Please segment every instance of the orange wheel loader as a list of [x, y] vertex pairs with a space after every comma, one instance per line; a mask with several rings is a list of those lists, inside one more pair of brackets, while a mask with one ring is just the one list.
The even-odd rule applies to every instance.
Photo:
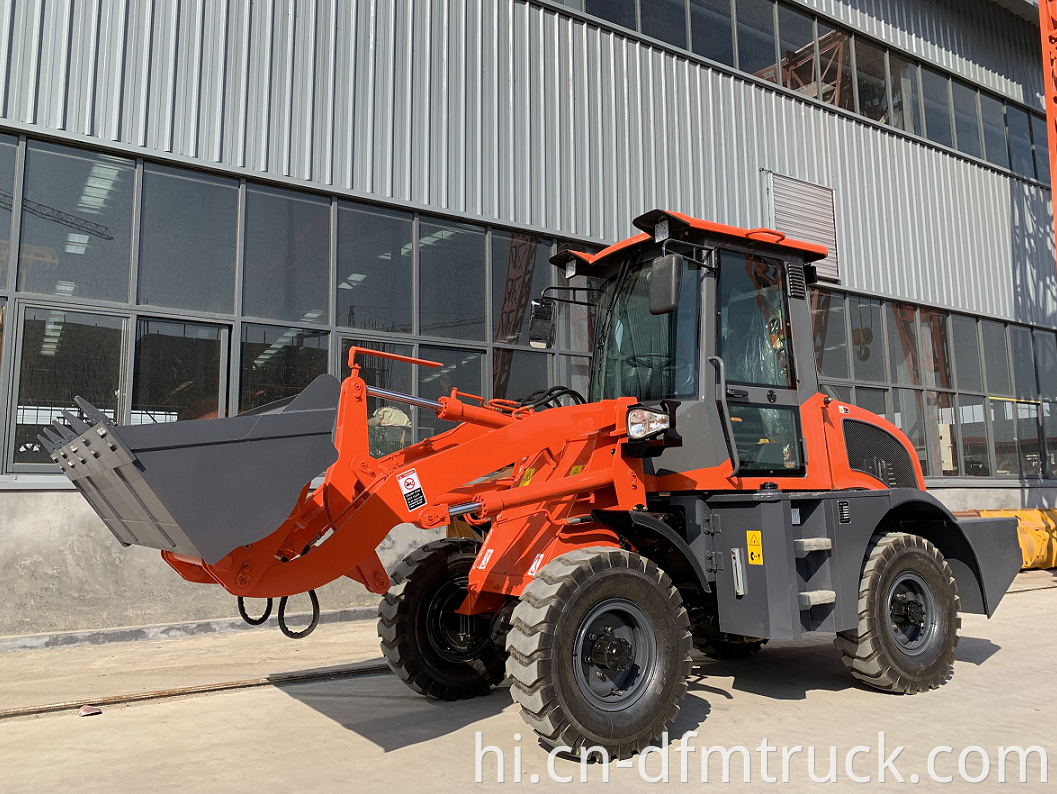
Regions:
[[[358, 373], [361, 357], [381, 353], [353, 348], [345, 381], [322, 375], [297, 397], [231, 418], [119, 427], [83, 400], [42, 437], [53, 457], [121, 543], [154, 547], [184, 580], [219, 585], [241, 599], [278, 597], [283, 630], [285, 599], [347, 575], [382, 597], [379, 627], [383, 652], [397, 675], [418, 693], [446, 700], [479, 696], [509, 676], [513, 698], [544, 744], [574, 752], [594, 745], [623, 758], [654, 742], [679, 711], [696, 650], [716, 659], [756, 654], [767, 641], [829, 633], [852, 676], [882, 691], [911, 694], [939, 686], [951, 676], [961, 612], [992, 614], [1021, 565], [1015, 519], [958, 520], [924, 488], [917, 452], [901, 431], [879, 416], [818, 393], [807, 290], [824, 249], [766, 229], [743, 230], [657, 209], [633, 221], [641, 233], [593, 255], [564, 251], [551, 260], [567, 274], [598, 279], [597, 324], [589, 396], [560, 388], [523, 402], [490, 400], [454, 391], [436, 402], [368, 386]], [[369, 454], [367, 396], [431, 411], [456, 427], [381, 458]], [[457, 519], [464, 535], [426, 543], [388, 574], [374, 550], [394, 526], [409, 523], [433, 531]], [[553, 332], [554, 299], [533, 302], [532, 340], [545, 345]]]

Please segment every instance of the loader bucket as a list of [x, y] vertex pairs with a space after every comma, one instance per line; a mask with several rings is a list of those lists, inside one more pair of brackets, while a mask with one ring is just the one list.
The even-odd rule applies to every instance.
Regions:
[[123, 545], [140, 545], [192, 556], [213, 565], [237, 547], [257, 542], [278, 529], [294, 508], [303, 487], [337, 460], [333, 439], [340, 385], [335, 377], [322, 374], [295, 398], [276, 402], [234, 417], [119, 427], [81, 397], [75, 401], [91, 426], [70, 412], [64, 412], [66, 424], [59, 420], [40, 438], [55, 461]]

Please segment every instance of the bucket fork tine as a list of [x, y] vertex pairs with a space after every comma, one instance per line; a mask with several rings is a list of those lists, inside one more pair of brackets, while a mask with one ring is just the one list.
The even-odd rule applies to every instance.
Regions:
[[80, 417], [68, 410], [63, 410], [62, 413], [70, 427], [71, 426], [77, 435], [90, 431], [91, 427], [80, 419]]
[[74, 398], [75, 403], [81, 411], [91, 422], [96, 424], [102, 422], [113, 427], [113, 421], [99, 409], [80, 396]]

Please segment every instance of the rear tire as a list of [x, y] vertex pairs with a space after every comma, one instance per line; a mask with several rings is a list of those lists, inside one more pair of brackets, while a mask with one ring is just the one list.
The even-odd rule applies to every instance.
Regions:
[[589, 548], [562, 555], [542, 569], [524, 591], [512, 614], [512, 626], [507, 639], [507, 670], [512, 679], [511, 693], [525, 720], [548, 748], [565, 747], [574, 755], [584, 746], [603, 746], [612, 758], [629, 757], [658, 739], [679, 712], [678, 702], [685, 696], [691, 666], [689, 620], [677, 588], [654, 563], [634, 553], [613, 548]]
[[465, 699], [485, 694], [504, 678], [505, 653], [491, 639], [492, 615], [462, 616], [455, 613], [465, 597], [467, 581], [480, 545], [470, 539], [448, 538], [430, 543], [410, 553], [394, 571], [393, 585], [384, 597], [379, 609], [379, 631], [382, 651], [393, 672], [413, 690], [428, 697], [443, 700]]
[[859, 594], [859, 620], [856, 630], [838, 633], [835, 643], [845, 665], [857, 679], [875, 688], [893, 693], [912, 694], [939, 687], [951, 677], [960, 624], [957, 586], [951, 570], [940, 552], [931, 542], [912, 534], [892, 532], [875, 534], [864, 565]]

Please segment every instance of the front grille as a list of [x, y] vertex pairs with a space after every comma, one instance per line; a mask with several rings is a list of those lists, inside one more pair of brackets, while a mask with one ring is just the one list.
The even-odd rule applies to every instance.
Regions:
[[877, 478], [891, 488], [917, 488], [918, 484], [912, 460], [904, 445], [894, 436], [884, 430], [865, 422], [853, 420], [844, 420], [843, 427], [847, 454], [850, 468]]

